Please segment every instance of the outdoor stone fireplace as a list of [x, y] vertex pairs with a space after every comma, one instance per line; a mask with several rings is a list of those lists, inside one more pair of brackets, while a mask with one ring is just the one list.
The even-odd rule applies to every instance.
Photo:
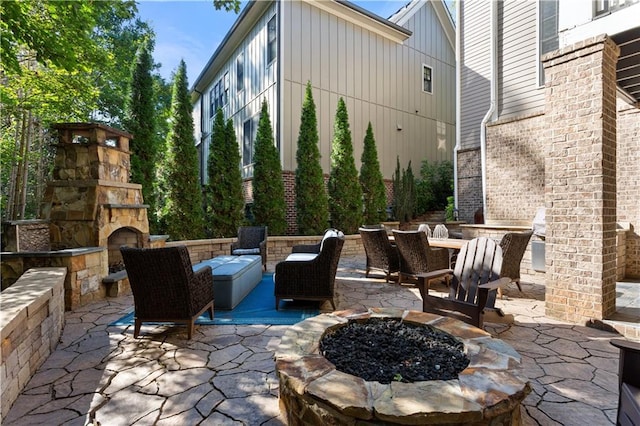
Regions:
[[[501, 340], [492, 338], [487, 332], [454, 319], [427, 313], [397, 309], [372, 308], [367, 311], [349, 310], [320, 315], [298, 323], [286, 332], [275, 355], [277, 376], [279, 380], [280, 408], [288, 425], [356, 424], [363, 425], [388, 424], [454, 424], [477, 425], [520, 425], [520, 403], [531, 390], [528, 380], [519, 374], [520, 356], [515, 350]], [[350, 320], [364, 321], [373, 318], [400, 318], [407, 323], [429, 326], [454, 336], [464, 344], [464, 352], [471, 362], [454, 380], [436, 380], [407, 383], [396, 381], [386, 384], [370, 381], [336, 370], [335, 366], [319, 353], [319, 342], [325, 334], [347, 324]]]
[[96, 123], [63, 123], [52, 126], [57, 133], [56, 154], [53, 173], [53, 180], [48, 183], [41, 209], [43, 219], [49, 220], [51, 250], [58, 250], [85, 247], [108, 247], [109, 266], [121, 262], [119, 246], [125, 244], [140, 247], [146, 246], [149, 240], [148, 205], [143, 204], [141, 185], [129, 182], [130, 172], [130, 162], [129, 141], [133, 135]]

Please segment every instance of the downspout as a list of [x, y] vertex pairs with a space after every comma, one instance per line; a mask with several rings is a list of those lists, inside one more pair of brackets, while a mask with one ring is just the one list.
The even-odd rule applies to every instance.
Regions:
[[456, 84], [455, 88], [456, 92], [456, 143], [454, 147], [453, 158], [454, 184], [454, 206], [457, 212], [459, 211], [458, 190], [458, 153], [460, 149], [461, 131], [460, 127], [461, 119], [461, 45], [460, 22], [460, 1], [455, 2], [457, 20], [456, 25], [455, 53], [456, 61]]
[[497, 10], [496, 1], [490, 1], [491, 8], [490, 43], [490, 106], [481, 123], [480, 135], [482, 190], [483, 213], [486, 219], [487, 212], [486, 205], [487, 194], [486, 187], [486, 128], [487, 124], [491, 119], [495, 112], [497, 100]]
[[202, 92], [198, 91], [194, 85], [193, 91], [199, 95], [200, 99], [200, 137], [201, 151], [202, 151], [200, 167], [201, 174], [200, 178], [201, 182], [201, 185], [205, 185], [205, 176], [207, 171], [205, 167], [205, 163], [204, 158], [205, 158], [203, 134], [204, 122], [203, 101], [204, 97]]

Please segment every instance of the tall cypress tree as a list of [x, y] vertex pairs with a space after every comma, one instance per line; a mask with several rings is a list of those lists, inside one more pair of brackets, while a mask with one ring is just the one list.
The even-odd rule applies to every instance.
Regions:
[[272, 128], [266, 100], [263, 100], [261, 112], [254, 148], [254, 162], [253, 195], [254, 199], [253, 212], [256, 225], [268, 226], [270, 235], [284, 235], [286, 228], [286, 206], [284, 198], [284, 185], [282, 179], [282, 170], [278, 151], [275, 147]]
[[230, 237], [236, 234], [237, 228], [242, 223], [244, 202], [242, 187], [242, 179], [239, 166], [240, 160], [238, 145], [232, 120], [228, 120], [226, 125], [222, 109], [216, 111], [212, 132], [207, 165], [208, 175], [208, 182], [205, 192], [205, 212], [208, 235], [214, 238]]
[[320, 154], [318, 144], [319, 139], [317, 125], [316, 109], [312, 94], [311, 84], [307, 82], [305, 98], [303, 103], [296, 155], [297, 167], [295, 176], [298, 235], [319, 235], [327, 228], [328, 220], [328, 200], [325, 187], [322, 168], [320, 162]]
[[156, 133], [155, 106], [155, 100], [153, 88], [154, 82], [152, 75], [153, 61], [151, 54], [151, 41], [146, 41], [137, 52], [135, 63], [132, 68], [132, 75], [129, 95], [124, 122], [126, 130], [134, 135], [130, 143], [131, 159], [131, 178], [132, 182], [141, 184], [144, 202], [149, 205], [148, 214], [151, 232], [157, 232], [157, 222], [155, 188], [155, 178], [158, 144]]
[[385, 186], [378, 159], [376, 144], [371, 123], [369, 122], [365, 137], [363, 150], [361, 158], [360, 181], [363, 193], [364, 213], [364, 224], [374, 225], [386, 220], [386, 199]]
[[341, 230], [347, 234], [357, 233], [358, 228], [362, 223], [362, 191], [360, 185], [353, 155], [353, 149], [346, 105], [342, 97], [338, 103], [334, 126], [334, 135], [332, 143], [331, 160], [331, 170], [328, 184], [329, 200], [329, 208], [333, 227]]
[[193, 132], [194, 127], [189, 96], [185, 62], [182, 59], [174, 78], [171, 107], [171, 116], [167, 141], [167, 149], [165, 160], [167, 198], [165, 204], [162, 208], [162, 219], [166, 226], [166, 231], [174, 241], [178, 240], [202, 238], [204, 233], [204, 225], [202, 203], [202, 196], [199, 179], [199, 173], [198, 156], [194, 141]]

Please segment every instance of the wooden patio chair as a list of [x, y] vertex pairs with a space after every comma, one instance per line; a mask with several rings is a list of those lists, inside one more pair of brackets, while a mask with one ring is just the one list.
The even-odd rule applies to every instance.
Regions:
[[[418, 274], [418, 285], [423, 301], [423, 311], [454, 317], [482, 329], [485, 310], [494, 309], [497, 288], [508, 283], [511, 278], [500, 278], [500, 273], [502, 261], [502, 250], [496, 242], [490, 238], [480, 237], [467, 242], [461, 249], [454, 270], [445, 269]], [[444, 277], [451, 278], [449, 284], [449, 293], [447, 297], [440, 297], [429, 293], [429, 281]]]
[[237, 241], [231, 243], [230, 252], [233, 255], [250, 255], [252, 254], [261, 256], [263, 269], [266, 270], [267, 260], [267, 248], [268, 226], [242, 226], [238, 228], [238, 236]]
[[368, 277], [371, 269], [378, 269], [384, 271], [387, 283], [390, 279], [390, 275], [399, 271], [399, 259], [397, 249], [390, 241], [386, 230], [382, 228], [375, 229], [360, 227], [359, 231], [365, 251], [366, 261], [366, 271], [365, 276]]
[[185, 323], [188, 328], [188, 340], [193, 336], [195, 321], [203, 312], [208, 311], [212, 320], [214, 313], [213, 277], [211, 268], [207, 266], [194, 273], [187, 248], [182, 246], [160, 248], [137, 248], [121, 247], [121, 252], [134, 298], [135, 314], [134, 337], [138, 337], [143, 322], [162, 322]]
[[449, 268], [449, 253], [447, 249], [430, 247], [426, 233], [421, 231], [405, 231], [393, 230], [394, 240], [398, 251], [399, 261], [399, 275], [398, 284], [405, 282], [416, 282], [418, 274]]

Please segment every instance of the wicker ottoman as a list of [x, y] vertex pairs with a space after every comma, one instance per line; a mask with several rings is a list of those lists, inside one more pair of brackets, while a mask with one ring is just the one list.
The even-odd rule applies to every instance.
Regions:
[[230, 310], [236, 307], [246, 296], [262, 279], [262, 264], [260, 255], [243, 255], [241, 256], [220, 256], [200, 262], [193, 267], [194, 271], [199, 269], [204, 266], [211, 266], [214, 280], [214, 309]]

